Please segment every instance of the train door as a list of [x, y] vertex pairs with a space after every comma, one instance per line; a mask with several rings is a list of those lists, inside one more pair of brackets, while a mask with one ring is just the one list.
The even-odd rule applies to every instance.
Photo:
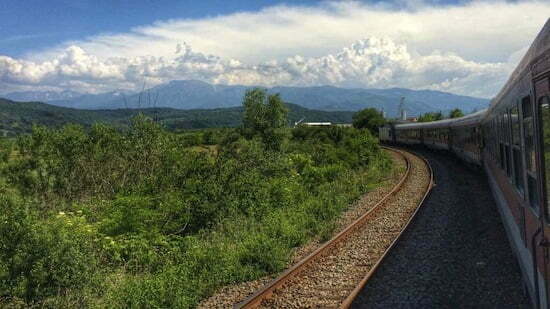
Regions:
[[[547, 190], [550, 189], [550, 91], [550, 77], [547, 76], [535, 82], [535, 113], [537, 121], [536, 129], [537, 133], [536, 139], [538, 142], [536, 146], [536, 157], [534, 159], [540, 168], [537, 169], [536, 178], [542, 180], [537, 182], [537, 190], [539, 194], [530, 194], [533, 198], [537, 200], [540, 206], [540, 224], [543, 231], [538, 245], [535, 249], [535, 256], [539, 269], [543, 274], [546, 287], [539, 289], [547, 292], [546, 295], [540, 295], [540, 300], [548, 300], [549, 290], [548, 281], [549, 279], [547, 270], [550, 269], [549, 248], [549, 243], [548, 238], [550, 234], [550, 226], [547, 224], [550, 222], [549, 195]], [[540, 261], [544, 261], [542, 267]]]

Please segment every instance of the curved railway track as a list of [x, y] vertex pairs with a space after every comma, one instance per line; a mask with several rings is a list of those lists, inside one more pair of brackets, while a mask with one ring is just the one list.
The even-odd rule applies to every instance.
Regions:
[[357, 295], [395, 244], [403, 232], [411, 222], [425, 200], [434, 184], [433, 172], [428, 162], [423, 158], [406, 151], [384, 147], [401, 155], [406, 163], [406, 171], [397, 184], [371, 208], [364, 214], [326, 243], [258, 291], [233, 307], [238, 308], [276, 307], [281, 308], [317, 307], [348, 308]]

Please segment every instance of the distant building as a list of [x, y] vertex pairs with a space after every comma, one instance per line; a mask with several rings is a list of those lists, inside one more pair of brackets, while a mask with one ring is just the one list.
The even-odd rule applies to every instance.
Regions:
[[325, 122], [295, 122], [294, 125], [295, 127], [300, 125], [304, 126], [319, 127], [333, 126], [346, 127], [350, 127], [353, 125], [351, 124], [345, 123], [335, 124], [337, 123]]
[[302, 122], [301, 125], [310, 126], [330, 126], [333, 124], [330, 122]]

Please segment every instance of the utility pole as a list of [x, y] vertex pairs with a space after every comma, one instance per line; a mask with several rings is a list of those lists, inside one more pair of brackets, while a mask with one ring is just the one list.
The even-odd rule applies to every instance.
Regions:
[[401, 97], [400, 104], [399, 103], [399, 108], [400, 116], [401, 120], [405, 121], [407, 120], [407, 116], [404, 104], [405, 104], [405, 97]]

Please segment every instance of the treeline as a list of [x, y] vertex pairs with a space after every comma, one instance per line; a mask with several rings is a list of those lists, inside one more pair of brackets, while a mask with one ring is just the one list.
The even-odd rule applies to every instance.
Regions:
[[464, 113], [459, 109], [457, 108], [450, 111], [448, 117], [446, 117], [440, 112], [430, 112], [423, 114], [418, 117], [418, 122], [428, 122], [442, 120], [446, 118], [456, 118], [464, 116]]
[[[140, 114], [145, 115], [157, 122], [161, 123], [167, 130], [175, 130], [237, 127], [241, 125], [243, 112], [243, 107], [239, 107], [212, 109], [180, 110], [165, 108], [125, 109], [103, 110], [83, 110], [61, 107], [35, 102], [15, 102], [0, 98], [0, 136], [7, 135], [13, 136], [24, 133], [30, 133], [32, 126], [36, 124], [59, 128], [69, 123], [79, 124], [87, 128], [98, 122], [121, 128], [129, 126], [132, 118]], [[294, 104], [284, 103], [289, 110], [288, 119], [289, 124], [304, 118], [308, 121], [329, 121], [335, 123], [350, 123], [354, 112], [338, 111], [326, 111], [310, 110]]]
[[290, 129], [286, 127], [287, 110], [277, 96], [268, 96], [261, 91], [250, 91], [245, 98], [244, 124], [239, 128], [195, 131], [172, 132], [143, 114], [134, 117], [128, 127], [122, 129], [98, 123], [87, 129], [79, 125], [67, 125], [59, 129], [35, 126], [30, 134], [19, 136], [14, 140], [0, 139], [0, 278], [0, 306], [23, 307], [105, 307], [190, 308], [223, 285], [254, 279], [284, 269], [294, 248], [314, 237], [328, 237], [339, 214], [358, 196], [382, 181], [392, 169], [391, 161], [379, 147], [376, 139], [366, 130], [337, 127], [317, 128], [301, 127]]

